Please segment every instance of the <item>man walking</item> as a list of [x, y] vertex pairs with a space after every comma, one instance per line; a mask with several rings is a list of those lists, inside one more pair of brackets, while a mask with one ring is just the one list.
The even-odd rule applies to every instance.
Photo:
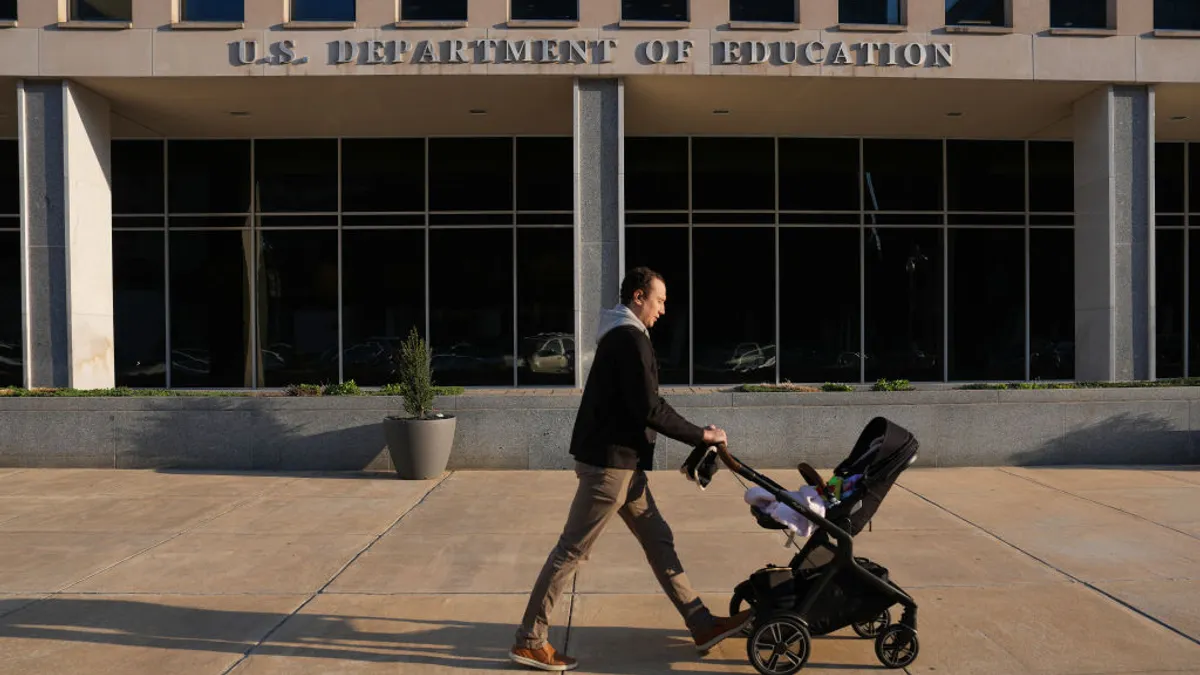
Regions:
[[575, 459], [579, 484], [561, 536], [536, 580], [509, 659], [540, 670], [559, 671], [575, 669], [577, 660], [556, 652], [547, 640], [548, 619], [567, 582], [613, 517], [619, 515], [640, 543], [658, 581], [685, 621], [699, 652], [704, 653], [725, 638], [740, 631], [752, 615], [747, 611], [730, 618], [714, 617], [693, 590], [678, 559], [671, 530], [659, 512], [648, 487], [646, 472], [652, 469], [654, 448], [658, 433], [692, 446], [725, 442], [726, 432], [711, 425], [702, 429], [684, 419], [658, 394], [658, 366], [648, 331], [665, 312], [666, 290], [662, 275], [641, 266], [628, 272], [620, 288], [621, 304], [602, 313], [597, 348], [574, 427], [570, 450]]

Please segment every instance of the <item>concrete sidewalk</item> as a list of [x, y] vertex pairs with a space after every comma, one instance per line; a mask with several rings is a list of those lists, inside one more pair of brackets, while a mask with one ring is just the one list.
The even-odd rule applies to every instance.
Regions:
[[[418, 484], [377, 476], [0, 469], [0, 673], [526, 673], [505, 659], [529, 589], [561, 526], [576, 482], [571, 472], [463, 471]], [[1200, 673], [1200, 468], [909, 469], [855, 549], [881, 564], [919, 602], [921, 653], [910, 673]], [[559, 606], [552, 642], [582, 660], [578, 673], [629, 675], [676, 671], [753, 673], [740, 637], [699, 658], [628, 530], [616, 522], [578, 574], [572, 592]], [[741, 499], [742, 487], [724, 470], [703, 494], [674, 471], [651, 474], [652, 488], [673, 529], [686, 571], [715, 611], [724, 613], [732, 587], [760, 565], [788, 561], [781, 534], [758, 528]], [[871, 643], [845, 630], [814, 642], [807, 673], [882, 673]], [[775, 479], [797, 486], [795, 472], [771, 471]]]

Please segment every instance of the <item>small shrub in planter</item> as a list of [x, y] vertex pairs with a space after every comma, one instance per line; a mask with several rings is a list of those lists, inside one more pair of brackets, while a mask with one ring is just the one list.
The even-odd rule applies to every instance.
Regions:
[[453, 444], [455, 429], [455, 417], [434, 412], [433, 406], [436, 393], [432, 378], [431, 352], [414, 326], [399, 350], [399, 380], [394, 387], [385, 387], [385, 392], [402, 396], [406, 417], [389, 416], [384, 419], [384, 430], [389, 452], [398, 475], [402, 479], [428, 479], [441, 475], [445, 470]]
[[880, 378], [872, 387], [872, 391], [912, 391], [914, 388], [908, 380], [904, 379], [892, 380], [890, 381], [884, 378]]
[[359, 388], [355, 381], [352, 379], [344, 383], [333, 383], [326, 386], [323, 391], [323, 395], [330, 396], [357, 396], [361, 393]]
[[822, 391], [829, 392], [854, 392], [854, 387], [848, 384], [840, 383], [834, 383], [826, 382], [821, 387]]

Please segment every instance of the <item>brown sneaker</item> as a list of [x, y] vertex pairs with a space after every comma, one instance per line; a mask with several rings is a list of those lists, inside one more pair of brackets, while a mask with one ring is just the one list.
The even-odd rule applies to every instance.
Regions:
[[547, 671], [564, 671], [573, 670], [577, 665], [577, 661], [570, 657], [556, 653], [555, 649], [547, 642], [539, 649], [531, 649], [515, 645], [510, 651], [509, 658], [516, 663], [536, 669]]
[[714, 622], [702, 630], [692, 635], [698, 652], [702, 654], [706, 652], [723, 640], [739, 632], [752, 619], [752, 611], [748, 610], [731, 617], [714, 617]]

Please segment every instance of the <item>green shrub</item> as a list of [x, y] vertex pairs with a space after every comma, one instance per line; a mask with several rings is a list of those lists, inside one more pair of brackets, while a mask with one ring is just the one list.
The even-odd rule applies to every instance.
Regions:
[[288, 386], [286, 390], [289, 396], [320, 396], [322, 393], [322, 389], [319, 385], [313, 384], [294, 384]]
[[872, 387], [872, 391], [909, 391], [915, 389], [907, 379], [899, 379], [890, 381], [885, 378], [880, 378]]
[[821, 386], [821, 390], [827, 392], [854, 392], [854, 387], [848, 384], [840, 383], [834, 383], [826, 382]]
[[327, 396], [357, 396], [361, 394], [359, 387], [353, 379], [343, 383], [333, 383], [325, 386], [323, 394]]

